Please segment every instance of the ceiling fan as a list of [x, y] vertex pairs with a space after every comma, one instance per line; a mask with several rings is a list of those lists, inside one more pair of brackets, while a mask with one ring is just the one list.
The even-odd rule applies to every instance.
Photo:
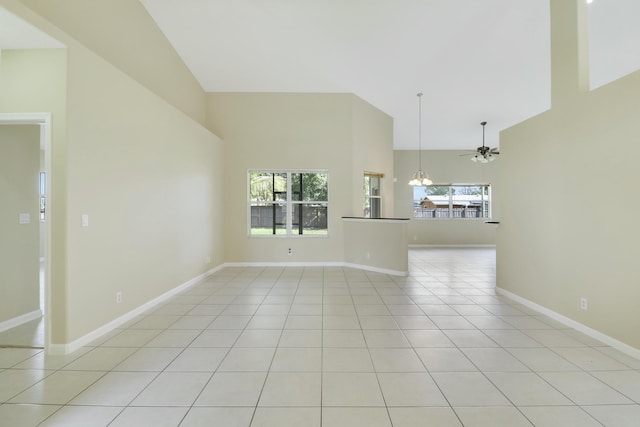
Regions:
[[[485, 127], [488, 122], [484, 121], [480, 123], [482, 126], [482, 146], [477, 148], [475, 154], [474, 152], [471, 158], [471, 161], [482, 163], [487, 163], [495, 160], [499, 154], [498, 148], [490, 148], [485, 145]], [[468, 153], [464, 155], [469, 155]]]

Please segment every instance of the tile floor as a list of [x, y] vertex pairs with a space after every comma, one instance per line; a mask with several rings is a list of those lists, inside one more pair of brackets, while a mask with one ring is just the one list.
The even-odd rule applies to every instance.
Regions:
[[81, 350], [67, 356], [47, 356], [35, 349], [0, 349], [0, 426], [147, 426], [296, 427], [539, 426], [543, 427], [640, 426], [640, 362], [495, 293], [495, 251], [491, 249], [411, 249], [409, 277], [397, 277], [345, 268], [226, 268]]

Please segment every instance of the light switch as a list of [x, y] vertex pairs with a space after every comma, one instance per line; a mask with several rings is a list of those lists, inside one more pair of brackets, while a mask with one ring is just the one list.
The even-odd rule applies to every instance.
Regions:
[[30, 214], [28, 213], [20, 213], [19, 216], [19, 224], [23, 225], [25, 224], [29, 224], [30, 222]]
[[82, 214], [81, 217], [81, 223], [82, 227], [88, 227], [89, 225], [89, 219], [88, 214]]

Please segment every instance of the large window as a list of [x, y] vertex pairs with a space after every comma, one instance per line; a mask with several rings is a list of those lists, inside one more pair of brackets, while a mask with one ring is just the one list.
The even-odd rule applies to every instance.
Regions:
[[452, 185], [435, 185], [414, 187], [413, 208], [414, 218], [435, 219], [439, 218], [452, 219], [487, 219], [491, 217], [491, 207], [490, 202], [491, 196], [490, 185], [484, 184], [454, 184]]
[[271, 235], [286, 236], [302, 235], [311, 236], [324, 236], [328, 234], [327, 220], [328, 198], [328, 173], [324, 171], [249, 171], [249, 197], [250, 221], [249, 232], [251, 236], [267, 236]]
[[381, 218], [381, 192], [380, 192], [383, 175], [378, 173], [372, 173], [366, 172], [364, 176], [364, 198], [363, 215], [367, 218]]

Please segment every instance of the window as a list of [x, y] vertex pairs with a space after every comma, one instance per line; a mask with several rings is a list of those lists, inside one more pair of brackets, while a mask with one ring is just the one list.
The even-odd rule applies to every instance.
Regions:
[[328, 198], [328, 173], [324, 171], [249, 171], [250, 236], [259, 236], [276, 235], [283, 236], [306, 235], [313, 236], [328, 236], [327, 220]]
[[486, 219], [491, 217], [490, 201], [491, 193], [490, 185], [484, 184], [454, 184], [450, 185], [435, 185], [414, 187], [413, 207], [414, 218], [427, 219], [439, 218], [454, 219]]
[[363, 208], [364, 212], [364, 217], [369, 218], [381, 218], [381, 196], [380, 192], [383, 174], [365, 172], [364, 179], [364, 204]]

